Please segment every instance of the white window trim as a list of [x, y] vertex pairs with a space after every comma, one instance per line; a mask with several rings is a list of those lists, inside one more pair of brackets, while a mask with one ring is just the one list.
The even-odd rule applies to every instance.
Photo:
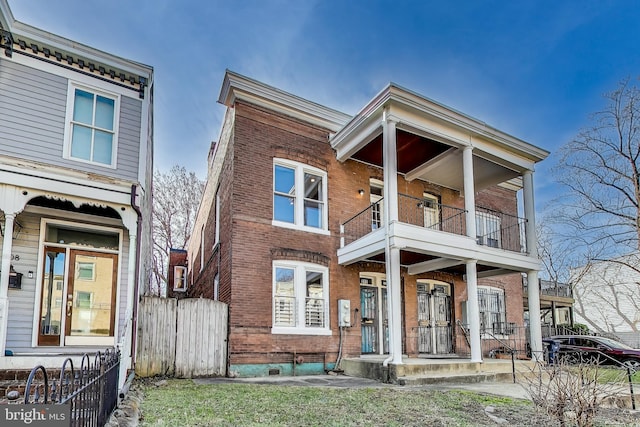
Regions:
[[[294, 169], [295, 177], [294, 183], [296, 187], [294, 223], [290, 223], [273, 219], [272, 225], [280, 227], [327, 235], [331, 235], [328, 229], [328, 208], [327, 173], [320, 169], [301, 163], [279, 158], [274, 158], [272, 172], [273, 176], [272, 187], [272, 201], [273, 205], [272, 217], [275, 216], [275, 205], [274, 201], [275, 187], [275, 167], [278, 166]], [[323, 228], [312, 227], [304, 225], [304, 188], [302, 188], [304, 181], [304, 173], [306, 172], [321, 176], [322, 180], [322, 190], [324, 197], [322, 201], [323, 205], [322, 220]]]
[[[187, 268], [184, 266], [174, 266], [173, 283], [173, 290], [179, 292], [185, 292], [187, 289]], [[183, 272], [182, 278], [184, 283], [184, 287], [176, 287], [176, 282], [177, 282], [176, 278], [179, 276], [177, 274], [178, 270], [182, 270]]]
[[[46, 218], [41, 218], [40, 223], [40, 229], [36, 275], [36, 291], [34, 294], [33, 306], [37, 308], [33, 310], [32, 336], [32, 348], [43, 348], [38, 345], [38, 334], [40, 322], [39, 304], [41, 300], [42, 288], [41, 284], [44, 273], [44, 246], [61, 247], [66, 249], [66, 257], [69, 257], [69, 249], [87, 249], [86, 247], [64, 244], [57, 244], [50, 242], [45, 242], [45, 237], [47, 225], [55, 225], [70, 226], [91, 231], [97, 231], [111, 232], [118, 234], [119, 244], [118, 250], [114, 250], [95, 248], [89, 249], [94, 252], [112, 253], [118, 255], [116, 287], [114, 336], [97, 339], [98, 337], [92, 337], [95, 341], [90, 346], [94, 346], [115, 345], [119, 336], [121, 331], [120, 322], [120, 301], [122, 289], [122, 264], [124, 256], [123, 247], [124, 234], [122, 229], [105, 226], [87, 224], [87, 223], [69, 221]], [[69, 337], [64, 338], [61, 335], [61, 342], [59, 348], [75, 345], [69, 339]], [[61, 325], [61, 331], [66, 328], [65, 321], [67, 316], [63, 316], [63, 321]], [[68, 262], [66, 262], [64, 274], [68, 278]], [[63, 296], [67, 290], [66, 284], [63, 284]], [[47, 346], [47, 348], [54, 348], [54, 346]]]
[[[275, 308], [273, 304], [276, 288], [276, 268], [286, 268], [294, 270], [294, 295], [296, 298], [296, 317], [298, 326], [292, 327], [272, 326], [272, 334], [311, 335], [331, 335], [329, 312], [329, 268], [319, 265], [310, 263], [294, 261], [274, 261], [272, 268], [272, 325], [275, 325]], [[321, 328], [305, 327], [306, 271], [313, 271], [322, 273], [323, 277], [323, 289], [325, 326]]]
[[[504, 301], [504, 308], [505, 328], [507, 328], [508, 321], [507, 320], [506, 293], [504, 289], [496, 287], [490, 286], [477, 286], [478, 291], [482, 290], [495, 293], [501, 293]], [[481, 339], [493, 339], [494, 337], [499, 338], [508, 338], [508, 335], [502, 334], [493, 334], [493, 335], [481, 332]], [[478, 293], [478, 303], [481, 296]]]
[[[486, 247], [499, 249], [502, 248], [501, 233], [501, 218], [495, 215], [483, 212], [482, 214], [478, 212], [476, 215], [476, 235], [477, 233], [476, 239], [478, 243]], [[491, 223], [495, 223], [497, 227], [497, 239], [495, 239], [497, 242], [497, 246], [492, 246], [488, 244], [488, 235], [487, 231], [489, 227], [487, 225]]]
[[[68, 84], [67, 101], [65, 119], [64, 141], [63, 150], [63, 158], [82, 163], [113, 169], [117, 169], [117, 159], [119, 131], [120, 101], [120, 95], [115, 93], [105, 91], [101, 89], [69, 80]], [[74, 108], [75, 94], [76, 88], [114, 100], [114, 126], [111, 165], [98, 162], [76, 158], [71, 156], [71, 148], [72, 126]]]
[[215, 273], [217, 274], [214, 277], [214, 281], [213, 285], [214, 287], [214, 300], [218, 301], [219, 299], [219, 273]]
[[203, 271], [204, 267], [205, 253], [204, 255], [205, 245], [205, 225], [201, 225], [200, 238], [200, 272]]
[[216, 191], [215, 200], [215, 234], [214, 247], [219, 243], [220, 231], [220, 200], [219, 191], [220, 190]]

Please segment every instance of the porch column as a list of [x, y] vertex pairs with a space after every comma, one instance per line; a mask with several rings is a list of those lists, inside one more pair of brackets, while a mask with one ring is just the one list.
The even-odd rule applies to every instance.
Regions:
[[16, 215], [23, 210], [28, 200], [28, 192], [9, 185], [4, 185], [0, 184], [0, 209], [4, 214], [5, 219], [0, 270], [0, 357], [4, 357], [6, 346], [6, 340], [8, 325], [8, 311], [9, 307], [8, 294], [8, 289], [12, 249], [13, 232]]
[[12, 247], [12, 241], [14, 221], [16, 216], [14, 213], [4, 213], [5, 219], [2, 252], [2, 257], [0, 279], [0, 357], [4, 356], [6, 347], [6, 340], [8, 324], [8, 310], [9, 306], [8, 295], [8, 287], [10, 270]]
[[[540, 312], [540, 299], [538, 271], [527, 271], [530, 340], [532, 356], [535, 360], [543, 360], [543, 351]], [[533, 181], [533, 172], [528, 170], [523, 173], [523, 192], [524, 212], [526, 220], [526, 247], [530, 256], [538, 258], [537, 245], [537, 238], [535, 224], [534, 190]]]
[[474, 173], [473, 168], [473, 146], [465, 146], [463, 150], [463, 181], [464, 199], [466, 214], [466, 226], [467, 236], [472, 237], [475, 241], [476, 237], [476, 221], [475, 198]]
[[468, 298], [467, 303], [467, 316], [469, 327], [471, 354], [471, 362], [482, 362], [482, 356], [480, 332], [480, 322], [478, 296], [477, 281], [477, 260], [471, 260], [466, 262], [466, 274], [467, 294]]
[[396, 122], [386, 110], [383, 119], [383, 163], [384, 185], [384, 217], [386, 241], [385, 250], [387, 287], [388, 291], [389, 331], [389, 345], [392, 358], [391, 363], [402, 364], [401, 295], [400, 258], [400, 250], [396, 247], [391, 245], [390, 237], [391, 225], [398, 221], [398, 195], [397, 172], [396, 126]]
[[135, 357], [134, 350], [132, 346], [133, 322], [133, 309], [136, 302], [134, 299], [135, 291], [135, 286], [137, 286], [137, 279], [135, 274], [137, 259], [136, 260], [137, 236], [137, 215], [132, 209], [128, 209], [121, 213], [121, 215], [124, 224], [128, 231], [129, 237], [129, 247], [127, 267], [127, 299], [124, 329], [120, 331], [120, 337], [118, 341], [118, 345], [121, 351], [121, 356], [119, 386], [121, 387], [126, 379], [127, 370], [133, 367], [133, 361]]

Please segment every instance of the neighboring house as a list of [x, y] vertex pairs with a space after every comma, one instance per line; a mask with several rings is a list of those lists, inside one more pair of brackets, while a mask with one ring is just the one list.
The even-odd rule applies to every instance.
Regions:
[[[574, 324], [573, 313], [573, 308], [574, 302], [572, 286], [566, 283], [560, 283], [548, 280], [539, 280], [539, 299], [542, 329], [543, 335], [554, 335], [562, 331], [557, 328], [570, 327]], [[528, 317], [528, 299], [525, 292], [524, 304], [525, 316]], [[527, 285], [525, 281], [525, 290]]]
[[632, 346], [640, 349], [640, 271], [638, 271], [640, 260], [637, 254], [631, 254], [608, 261], [597, 261], [575, 271], [571, 276], [579, 278], [573, 284], [575, 303], [575, 318], [576, 322], [585, 324], [590, 330], [600, 334], [612, 334]]
[[[524, 323], [522, 273], [537, 282], [539, 259], [528, 248], [535, 248], [533, 189], [533, 167], [549, 153], [465, 115], [394, 84], [388, 85], [353, 117], [232, 72], [226, 72], [219, 100], [227, 108], [219, 140], [210, 151], [207, 183], [188, 251], [188, 283], [183, 295], [218, 299], [229, 304], [229, 371], [243, 376], [319, 372], [334, 365], [339, 356], [388, 355], [390, 363], [402, 364], [402, 355], [465, 355], [478, 362], [487, 353], [482, 343], [489, 333], [506, 338]], [[536, 356], [541, 354], [540, 324], [533, 322], [531, 346]], [[517, 191], [523, 190], [525, 220], [518, 217]], [[460, 323], [467, 323], [468, 341], [463, 338]], [[537, 287], [529, 295], [533, 301], [538, 299]]]
[[14, 20], [6, 0], [0, 0], [0, 218], [2, 253], [0, 284], [0, 369], [30, 369], [39, 364], [58, 369], [66, 357], [98, 352], [116, 346], [122, 351], [121, 375], [132, 366], [137, 293], [149, 276], [151, 240], [152, 118], [153, 68], [115, 56]]

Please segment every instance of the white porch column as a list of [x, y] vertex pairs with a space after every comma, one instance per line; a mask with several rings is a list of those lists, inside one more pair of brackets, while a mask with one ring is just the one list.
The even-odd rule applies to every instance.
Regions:
[[127, 300], [124, 330], [120, 331], [120, 337], [118, 341], [118, 345], [121, 351], [121, 357], [119, 383], [121, 388], [126, 379], [127, 370], [133, 367], [133, 361], [135, 357], [132, 346], [132, 334], [137, 332], [133, 330], [133, 313], [134, 305], [135, 286], [137, 286], [137, 279], [135, 274], [137, 261], [136, 257], [137, 241], [137, 224], [138, 218], [136, 213], [131, 208], [127, 208], [121, 215], [124, 225], [128, 229], [129, 239], [129, 244], [127, 270]]
[[477, 282], [477, 260], [472, 260], [466, 262], [466, 279], [468, 299], [467, 302], [467, 317], [469, 325], [469, 329], [471, 352], [471, 362], [482, 362], [482, 357], [480, 331], [480, 323], [478, 297]]
[[476, 222], [475, 199], [474, 171], [473, 168], [473, 146], [465, 146], [463, 150], [463, 175], [464, 199], [466, 214], [466, 226], [467, 236], [476, 239]]
[[[527, 274], [530, 337], [531, 350], [533, 359], [543, 360], [543, 352], [541, 326], [540, 311], [539, 282], [538, 271], [529, 271]], [[533, 172], [528, 170], [523, 173], [523, 191], [524, 213], [527, 220], [526, 225], [526, 247], [530, 256], [538, 258], [535, 218]]]
[[28, 192], [9, 185], [4, 185], [0, 184], [0, 209], [4, 214], [5, 220], [0, 270], [0, 357], [4, 357], [6, 346], [6, 340], [8, 325], [8, 311], [9, 307], [8, 294], [8, 290], [13, 238], [13, 232], [16, 215], [23, 210], [28, 200]]
[[16, 215], [13, 213], [4, 213], [5, 219], [2, 252], [2, 257], [0, 279], [0, 357], [4, 357], [6, 346], [6, 340], [8, 325], [8, 311], [9, 307], [8, 294], [8, 288], [12, 248], [12, 241], [14, 221]]
[[390, 226], [398, 221], [398, 195], [397, 170], [396, 125], [396, 121], [391, 118], [386, 110], [383, 120], [383, 163], [384, 185], [384, 217], [386, 240], [385, 253], [388, 296], [389, 326], [390, 338], [389, 346], [392, 357], [391, 363], [402, 364], [402, 359], [401, 283], [400, 270], [400, 249], [391, 246], [390, 239]]
[[[468, 299], [467, 302], [467, 319], [469, 326], [471, 353], [471, 362], [482, 362], [479, 309], [477, 285], [477, 260], [471, 260], [466, 263], [466, 279]], [[465, 146], [463, 150], [463, 173], [464, 199], [466, 214], [466, 235], [476, 240], [476, 223], [475, 192], [473, 162], [473, 146]]]

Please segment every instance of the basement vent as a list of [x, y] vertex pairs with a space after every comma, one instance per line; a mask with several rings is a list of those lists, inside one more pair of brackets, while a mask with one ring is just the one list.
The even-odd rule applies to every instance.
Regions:
[[269, 376], [276, 375], [280, 375], [280, 369], [278, 368], [270, 368], [268, 372]]

